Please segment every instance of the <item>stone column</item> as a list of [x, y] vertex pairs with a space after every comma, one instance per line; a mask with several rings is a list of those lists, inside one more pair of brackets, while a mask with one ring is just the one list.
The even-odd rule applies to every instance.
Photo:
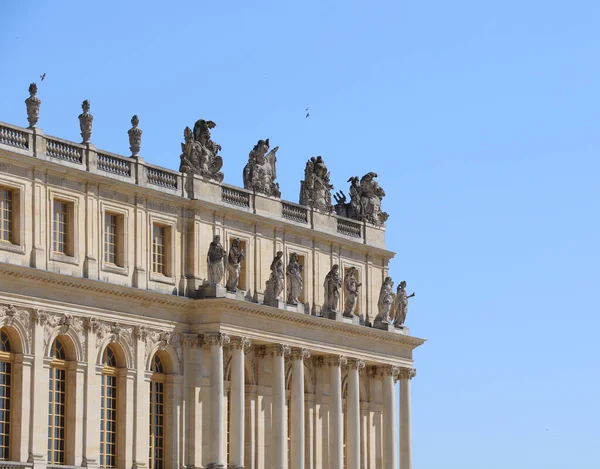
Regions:
[[287, 469], [287, 418], [285, 406], [285, 379], [284, 356], [288, 355], [290, 351], [290, 347], [280, 344], [266, 346], [265, 353], [272, 357], [272, 370], [273, 374], [272, 391], [272, 434], [273, 456], [272, 465], [273, 469]]
[[167, 397], [165, 421], [166, 427], [169, 431], [166, 436], [165, 441], [166, 467], [178, 468], [182, 466], [183, 456], [181, 453], [181, 435], [180, 431], [182, 418], [181, 404], [182, 400], [182, 384], [183, 380], [182, 375], [176, 374], [169, 374], [166, 380], [166, 393]]
[[292, 362], [291, 404], [291, 469], [305, 469], [305, 419], [304, 396], [304, 365], [303, 360], [310, 358], [310, 353], [307, 349], [299, 348], [293, 348], [291, 352]]
[[183, 377], [182, 411], [184, 422], [184, 429], [181, 435], [183, 451], [183, 465], [187, 467], [201, 467], [201, 432], [202, 428], [201, 413], [199, 409], [201, 405], [197, 390], [197, 376], [201, 375], [198, 364], [198, 355], [200, 351], [201, 338], [196, 334], [190, 333], [182, 335], [184, 348], [183, 355], [184, 356], [183, 363], [184, 368]]
[[144, 327], [136, 327], [134, 331], [136, 359], [135, 382], [135, 405], [133, 426], [135, 430], [135, 436], [133, 457], [135, 469], [141, 469], [149, 466], [149, 453], [148, 449], [149, 439], [150, 416], [148, 411], [150, 403], [150, 387], [152, 372], [146, 369], [146, 353], [148, 330]]
[[329, 367], [330, 371], [329, 389], [330, 401], [329, 441], [330, 442], [329, 449], [330, 455], [329, 459], [330, 463], [329, 469], [343, 469], [343, 429], [342, 406], [341, 367], [346, 363], [346, 359], [340, 355], [336, 356], [328, 356], [324, 358], [325, 364]]
[[87, 363], [85, 374], [85, 386], [83, 394], [84, 398], [84, 412], [83, 461], [82, 466], [87, 467], [89, 469], [97, 468], [99, 464], [100, 444], [100, 407], [99, 403], [101, 392], [101, 377], [98, 371], [102, 368], [97, 363], [97, 333], [99, 326], [94, 318], [86, 318], [84, 321], [86, 352], [85, 359]]
[[347, 439], [346, 443], [347, 459], [347, 469], [360, 469], [360, 400], [359, 377], [359, 370], [365, 367], [364, 361], [354, 358], [348, 358], [347, 365], [348, 372], [347, 383], [347, 397], [346, 401], [347, 415], [346, 425], [347, 427]]
[[245, 424], [245, 384], [244, 349], [250, 345], [250, 341], [246, 338], [242, 337], [231, 337], [231, 364], [230, 421], [228, 422], [230, 430], [230, 451], [228, 464], [230, 469], [244, 469]]
[[44, 354], [44, 331], [43, 320], [33, 321], [32, 351], [34, 356], [33, 363], [31, 385], [33, 390], [39, 390], [31, 393], [31, 417], [32, 425], [30, 429], [29, 452], [28, 462], [32, 462], [35, 469], [45, 469], [47, 462], [48, 402], [48, 395], [49, 365], [45, 365]]
[[386, 365], [378, 368], [378, 372], [382, 377], [383, 383], [383, 469], [397, 469], [397, 451], [396, 432], [395, 415], [396, 411], [395, 404], [395, 393], [394, 382], [398, 369], [391, 365]]
[[400, 397], [399, 395], [400, 404], [400, 469], [412, 469], [411, 439], [410, 406], [410, 381], [416, 374], [416, 370], [409, 368], [401, 368], [399, 373], [400, 385]]
[[226, 334], [218, 333], [209, 333], [204, 335], [204, 343], [210, 348], [210, 393], [209, 397], [210, 407], [210, 421], [211, 429], [210, 433], [211, 437], [209, 444], [210, 463], [207, 465], [208, 469], [220, 469], [225, 467], [224, 440], [224, 383], [223, 354], [223, 345], [229, 343], [230, 339]]

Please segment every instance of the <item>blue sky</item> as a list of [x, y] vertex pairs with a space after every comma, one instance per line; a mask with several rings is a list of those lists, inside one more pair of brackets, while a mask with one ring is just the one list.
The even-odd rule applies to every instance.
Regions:
[[0, 7], [0, 120], [24, 125], [28, 83], [47, 73], [38, 93], [43, 102], [39, 125], [49, 134], [77, 140], [81, 100], [90, 99], [94, 118], [93, 142], [100, 148], [128, 155], [127, 131], [132, 114], [139, 114], [143, 131], [142, 154], [148, 162], [177, 169], [183, 129], [200, 117], [216, 121], [213, 137], [223, 148], [225, 182], [238, 185], [249, 150], [262, 137], [279, 146], [278, 173], [284, 199], [296, 201], [305, 162], [312, 155], [323, 155], [337, 189], [347, 190], [347, 178], [374, 170], [387, 193], [383, 206], [390, 214], [387, 239], [389, 248], [398, 253], [390, 268], [396, 282], [406, 278], [409, 292], [415, 290], [407, 322], [414, 335], [429, 339], [415, 354], [418, 376], [412, 383], [414, 469], [597, 469], [600, 465], [599, 289], [600, 111], [600, 3], [591, 1], [442, 1], [162, 2], [3, 1]]

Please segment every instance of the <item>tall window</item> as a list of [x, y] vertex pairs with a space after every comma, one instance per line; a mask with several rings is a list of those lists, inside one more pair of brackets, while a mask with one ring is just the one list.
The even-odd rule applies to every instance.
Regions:
[[60, 339], [56, 338], [52, 344], [51, 353], [52, 361], [50, 369], [49, 390], [48, 425], [48, 464], [65, 465], [65, 444], [66, 422], [66, 356], [64, 347]]
[[153, 226], [152, 241], [152, 268], [154, 273], [158, 273], [164, 275], [168, 275], [169, 271], [168, 266], [168, 240], [169, 228], [163, 225], [155, 224]]
[[153, 357], [152, 368], [153, 373], [150, 385], [150, 437], [149, 448], [150, 452], [149, 457], [150, 465], [150, 469], [164, 469], [165, 407], [165, 378], [163, 364], [158, 354]]
[[4, 330], [0, 330], [0, 460], [9, 460], [10, 456], [10, 434], [11, 412], [12, 380], [12, 369], [13, 353], [10, 340], [8, 336]]
[[0, 188], [0, 242], [5, 242], [12, 243], [13, 241], [13, 191], [5, 188]]
[[103, 367], [101, 382], [101, 392], [100, 453], [100, 467], [107, 468], [116, 468], [117, 446], [117, 360], [114, 351], [109, 345], [105, 351], [103, 357]]
[[63, 201], [55, 200], [53, 206], [53, 238], [52, 251], [63, 254], [68, 254], [69, 244], [69, 230], [68, 203]]
[[120, 262], [118, 248], [118, 215], [107, 213], [105, 215], [104, 238], [104, 261], [109, 264], [120, 265]]

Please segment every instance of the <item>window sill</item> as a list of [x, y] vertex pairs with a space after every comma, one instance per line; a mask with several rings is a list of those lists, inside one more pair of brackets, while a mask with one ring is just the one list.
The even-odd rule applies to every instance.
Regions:
[[117, 266], [119, 265], [104, 263], [103, 261], [101, 269], [105, 272], [112, 273], [120, 275], [127, 276], [129, 275], [128, 269], [125, 267]]
[[167, 276], [157, 273], [151, 273], [150, 278], [151, 281], [154, 281], [160, 283], [171, 285], [175, 285], [175, 279], [176, 278]]
[[0, 250], [6, 251], [19, 254], [25, 254], [25, 246], [19, 244], [15, 244], [6, 242], [0, 242]]
[[74, 265], [79, 265], [79, 261], [77, 257], [71, 256], [64, 254], [56, 252], [50, 252], [50, 260]]

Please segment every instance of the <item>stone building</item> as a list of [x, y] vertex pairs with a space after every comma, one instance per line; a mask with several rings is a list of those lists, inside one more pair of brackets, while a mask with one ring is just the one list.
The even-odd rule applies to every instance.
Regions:
[[[392, 254], [385, 246], [385, 216], [359, 216], [360, 197], [368, 197], [373, 177], [366, 177], [363, 196], [356, 177], [348, 206], [341, 195], [334, 212], [330, 202], [328, 174], [321, 159], [308, 162], [302, 205], [281, 200], [274, 180], [276, 159], [266, 139], [253, 147], [245, 173], [250, 189], [236, 188], [222, 183], [220, 148], [206, 133], [216, 124], [199, 120], [193, 131], [186, 129], [181, 172], [153, 166], [140, 157], [141, 132], [135, 115], [129, 133], [132, 155], [125, 157], [97, 149], [91, 142], [92, 118], [87, 100], [79, 117], [84, 144], [45, 135], [37, 125], [41, 101], [30, 87], [27, 129], [0, 122], [0, 468], [76, 466], [128, 469], [231, 468], [350, 469], [411, 469], [409, 382], [414, 375], [413, 350], [425, 341], [411, 336], [405, 325], [381, 320], [382, 292]], [[400, 380], [399, 402], [395, 397], [395, 381]]]

